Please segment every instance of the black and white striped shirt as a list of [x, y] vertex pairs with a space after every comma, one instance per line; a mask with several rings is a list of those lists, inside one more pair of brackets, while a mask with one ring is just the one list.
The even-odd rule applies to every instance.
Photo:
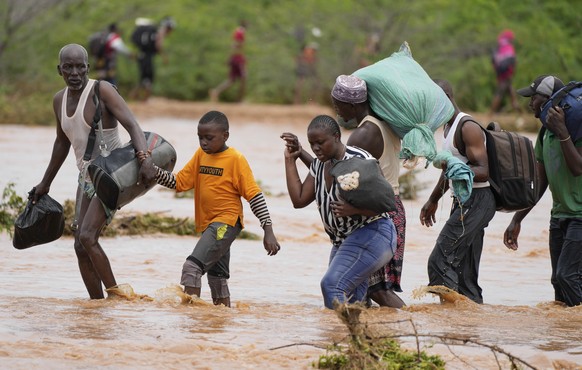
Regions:
[[[339, 193], [339, 187], [335, 181], [332, 183], [329, 193], [326, 188], [324, 173], [324, 167], [325, 163], [315, 158], [310, 167], [310, 174], [315, 178], [315, 198], [325, 230], [334, 245], [341, 244], [345, 238], [355, 230], [386, 215], [384, 214], [370, 217], [359, 215], [343, 217], [335, 217], [331, 208], [331, 202], [341, 199]], [[344, 160], [355, 156], [363, 158], [375, 160], [373, 156], [366, 151], [357, 147], [350, 146], [346, 146], [346, 152], [343, 158]]]

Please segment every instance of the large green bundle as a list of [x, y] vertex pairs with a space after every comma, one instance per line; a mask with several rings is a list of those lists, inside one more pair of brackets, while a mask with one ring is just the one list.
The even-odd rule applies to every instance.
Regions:
[[454, 107], [443, 91], [413, 58], [408, 44], [404, 41], [399, 51], [376, 63], [358, 70], [353, 74], [366, 81], [368, 92], [368, 99], [371, 107], [402, 139], [402, 145], [401, 158], [410, 160], [416, 157], [425, 157], [428, 161], [432, 161], [437, 152], [434, 137], [434, 132], [451, 118], [454, 112]]

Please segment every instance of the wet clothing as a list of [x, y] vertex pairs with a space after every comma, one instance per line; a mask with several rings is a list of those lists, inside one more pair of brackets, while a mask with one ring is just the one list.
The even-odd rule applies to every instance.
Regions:
[[[84, 114], [85, 105], [89, 96], [91, 96], [95, 80], [90, 79], [84, 89], [74, 114], [70, 118], [67, 114], [66, 104], [68, 97], [68, 86], [64, 91], [61, 110], [61, 127], [64, 132], [71, 143], [75, 154], [77, 167], [81, 172], [89, 164], [83, 160], [92, 123], [85, 121]], [[122, 146], [118, 129], [118, 125], [115, 128], [103, 129], [103, 139], [109, 151]], [[96, 158], [100, 153], [99, 146], [97, 141], [92, 151], [91, 159]]]
[[[565, 161], [559, 138], [548, 130], [543, 130], [542, 134], [538, 136], [535, 149], [536, 159], [544, 165], [553, 202], [551, 212], [549, 243], [552, 271], [551, 280], [555, 293], [555, 300], [564, 302], [569, 306], [582, 305], [582, 191], [582, 177], [572, 175]], [[575, 144], [576, 148], [582, 146], [582, 140], [578, 140]]]
[[375, 272], [370, 276], [368, 293], [372, 293], [381, 290], [392, 290], [396, 292], [402, 292], [401, 281], [405, 243], [406, 218], [404, 206], [399, 195], [395, 195], [395, 202], [396, 210], [388, 213], [395, 227], [396, 235], [396, 249], [390, 262]]
[[450, 215], [439, 235], [435, 246], [428, 260], [428, 273], [430, 286], [442, 285], [454, 290], [478, 303], [483, 303], [482, 290], [478, 283], [479, 265], [483, 247], [484, 231], [495, 214], [496, 208], [494, 195], [488, 186], [487, 188], [474, 188], [470, 197], [461, 207], [458, 201], [454, 199]]
[[349, 299], [349, 303], [361, 302], [366, 299], [369, 277], [372, 272], [377, 270], [393, 257], [396, 247], [396, 232], [392, 221], [388, 218], [380, 218], [375, 221], [357, 229], [347, 236], [339, 246], [332, 247], [328, 269], [321, 281], [321, 287], [324, 299], [324, 303], [327, 308], [333, 308], [334, 300], [342, 303]]
[[404, 207], [399, 195], [399, 186], [400, 164], [399, 153], [401, 149], [401, 140], [389, 126], [376, 118], [368, 115], [362, 121], [359, 125], [360, 126], [367, 122], [370, 122], [377, 126], [381, 132], [384, 144], [384, 150], [378, 161], [385, 177], [394, 190], [396, 210], [388, 213], [393, 222], [397, 233], [397, 239], [396, 250], [393, 257], [388, 264], [371, 275], [369, 282], [369, 292], [371, 293], [382, 289], [385, 290], [390, 289], [397, 292], [402, 292], [401, 284], [401, 280], [405, 242], [406, 217]]
[[[217, 222], [213, 222], [205, 229], [191, 254], [187, 259], [197, 264], [203, 272], [213, 276], [229, 279], [230, 275], [229, 265], [230, 259], [230, 247], [242, 229], [240, 222], [237, 222], [235, 226], [231, 226], [224, 223]], [[185, 286], [198, 287], [194, 282], [195, 276], [189, 273], [188, 269], [184, 269], [181, 280], [181, 284]]]
[[[92, 152], [90, 162], [83, 159], [86, 149], [92, 122], [88, 123], [84, 117], [84, 111], [86, 104], [96, 80], [90, 79], [84, 89], [79, 100], [75, 113], [70, 118], [67, 114], [66, 104], [68, 97], [68, 87], [66, 87], [63, 95], [60, 124], [63, 131], [71, 143], [75, 154], [77, 166], [80, 172], [78, 180], [80, 191], [77, 195], [77, 209], [80, 204], [80, 200], [79, 196], [83, 193], [91, 200], [95, 194], [95, 190], [87, 171], [88, 166], [94, 158], [100, 155], [99, 143], [97, 139]], [[118, 126], [114, 128], [103, 129], [103, 141], [109, 151], [122, 146], [121, 140], [119, 135]], [[102, 203], [105, 212], [108, 225], [115, 214], [115, 210], [111, 210]], [[99, 138], [99, 132], [97, 134]]]
[[[333, 244], [328, 269], [321, 281], [321, 286], [325, 307], [333, 309], [334, 300], [342, 303], [347, 301], [358, 302], [365, 300], [370, 275], [388, 263], [395, 253], [396, 245], [396, 233], [392, 220], [384, 213], [370, 217], [361, 215], [341, 217], [335, 217], [331, 209], [331, 202], [340, 200], [339, 187], [335, 181], [331, 184], [330, 191], [327, 190], [325, 180], [325, 163], [315, 158], [310, 167], [310, 174], [315, 180], [315, 198], [325, 230]], [[375, 160], [367, 151], [347, 145], [344, 160], [355, 156]]]
[[[329, 191], [327, 190], [324, 175], [324, 171], [325, 163], [315, 158], [310, 167], [310, 175], [314, 177], [315, 181], [315, 198], [325, 230], [333, 244], [341, 244], [346, 237], [355, 230], [382, 217], [387, 217], [386, 213], [370, 217], [364, 216], [357, 216], [335, 217], [331, 208], [331, 202], [340, 200], [339, 189], [339, 185], [335, 182], [332, 183]], [[346, 146], [346, 151], [343, 159], [348, 159], [355, 156], [375, 160], [369, 153], [359, 148], [350, 146]]]
[[261, 190], [255, 180], [251, 169], [245, 157], [237, 150], [231, 147], [222, 152], [213, 154], [206, 154], [200, 147], [186, 165], [176, 175], [176, 191], [181, 192], [194, 189], [195, 224], [197, 232], [203, 232], [212, 222], [220, 222], [233, 226], [240, 220], [241, 226], [244, 227], [242, 197], [249, 201], [259, 194]]
[[[450, 216], [440, 232], [433, 250], [429, 258], [427, 266], [430, 286], [442, 285], [458, 292], [478, 303], [483, 303], [482, 290], [478, 283], [479, 265], [483, 247], [484, 231], [495, 214], [496, 208], [496, 202], [488, 182], [474, 182], [470, 197], [461, 205], [458, 199], [454, 196]], [[451, 152], [453, 156], [467, 164], [468, 159], [460, 154], [454, 143], [455, 132], [460, 121], [465, 114], [460, 112], [455, 119], [443, 143], [443, 149]]]
[[261, 190], [255, 180], [251, 169], [245, 157], [233, 147], [219, 153], [206, 154], [200, 147], [187, 164], [169, 181], [163, 177], [156, 176], [158, 182], [174, 184], [176, 191], [180, 192], [194, 189], [195, 227], [202, 234], [194, 249], [183, 266], [181, 284], [190, 287], [200, 287], [201, 274], [208, 273], [210, 289], [213, 299], [226, 298], [230, 296], [227, 280], [230, 276], [229, 266], [231, 245], [244, 227], [241, 197], [249, 201], [253, 212], [261, 222], [261, 226], [271, 223]]

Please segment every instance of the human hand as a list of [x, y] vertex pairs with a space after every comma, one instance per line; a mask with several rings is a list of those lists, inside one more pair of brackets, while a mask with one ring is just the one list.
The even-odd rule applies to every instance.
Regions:
[[263, 228], [265, 232], [263, 240], [264, 247], [267, 252], [268, 256], [273, 256], [277, 254], [281, 248], [275, 236], [271, 225], [267, 225]]
[[147, 188], [151, 186], [156, 184], [155, 175], [156, 177], [156, 172], [153, 160], [151, 156], [147, 156], [147, 157], [140, 160], [141, 163], [139, 172], [137, 185], [142, 184]]
[[424, 205], [421, 210], [420, 215], [420, 221], [423, 226], [431, 227], [432, 226], [436, 223], [436, 218], [435, 216], [438, 205], [437, 203], [429, 200]]
[[285, 145], [286, 149], [284, 155], [285, 153], [285, 158], [290, 158], [297, 159], [300, 155], [302, 151], [302, 148], [297, 136], [295, 134], [284, 132], [280, 137], [285, 141]]
[[43, 195], [48, 194], [49, 190], [50, 190], [49, 186], [45, 186], [42, 182], [37, 185], [31, 189], [32, 190], [28, 192], [28, 200], [32, 200], [32, 204], [36, 204], [36, 203]]
[[547, 128], [557, 136], [560, 140], [565, 139], [569, 136], [568, 130], [567, 130], [565, 122], [565, 114], [562, 108], [558, 106], [554, 106], [549, 108], [547, 115], [546, 124]]
[[512, 250], [518, 250], [518, 238], [521, 228], [521, 224], [512, 220], [506, 229], [504, 233], [503, 240], [506, 247]]
[[341, 199], [337, 201], [331, 201], [330, 204], [333, 213], [335, 217], [344, 217], [359, 214], [358, 209], [349, 203]]

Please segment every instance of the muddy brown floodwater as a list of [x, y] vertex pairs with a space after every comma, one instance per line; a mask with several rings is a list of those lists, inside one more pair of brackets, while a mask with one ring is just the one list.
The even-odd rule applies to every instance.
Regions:
[[[282, 250], [276, 257], [267, 256], [260, 241], [237, 240], [232, 247], [230, 288], [233, 309], [212, 306], [205, 278], [200, 302], [183, 303], [177, 286], [183, 261], [197, 241], [194, 237], [150, 235], [101, 239], [117, 279], [134, 293], [133, 299], [89, 300], [79, 274], [70, 237], [26, 250], [14, 250], [8, 234], [0, 234], [0, 362], [5, 369], [43, 368], [114, 369], [150, 368], [179, 369], [309, 369], [330, 344], [345, 340], [347, 331], [333, 311], [324, 309], [318, 282], [325, 271], [330, 247], [314, 205], [295, 211], [286, 194], [281, 135], [285, 131], [295, 132], [306, 145], [305, 128], [313, 115], [330, 112], [328, 108], [313, 106], [297, 107], [191, 104], [154, 99], [146, 104], [132, 105], [144, 129], [159, 133], [176, 146], [179, 170], [197, 149], [196, 120], [209, 109], [225, 110], [231, 122], [229, 144], [244, 152], [265, 192]], [[419, 167], [416, 177], [418, 200], [404, 200], [407, 216], [407, 232], [402, 283], [407, 307], [401, 310], [373, 307], [361, 316], [372, 332], [401, 335], [404, 347], [417, 348], [412, 333], [418, 333], [421, 348], [432, 354], [440, 354], [447, 362], [447, 369], [509, 369], [508, 357], [493, 354], [486, 346], [494, 346], [538, 369], [582, 369], [582, 307], [568, 308], [553, 303], [547, 242], [551, 201], [549, 192], [523, 223], [519, 251], [508, 251], [501, 238], [512, 214], [497, 214], [487, 229], [480, 278], [485, 304], [477, 305], [464, 301], [441, 304], [436, 295], [415, 295], [427, 282], [426, 262], [451, 203], [447, 196], [439, 205], [436, 227], [422, 228], [417, 217], [438, 176], [437, 169]], [[0, 125], [0, 153], [2, 160], [1, 188], [12, 182], [21, 197], [40, 181], [49, 159], [54, 138], [54, 127], [30, 127], [22, 125]], [[182, 217], [193, 217], [192, 199], [176, 199], [172, 192], [157, 187], [118, 212], [160, 212]], [[60, 202], [74, 197], [76, 170], [71, 152], [51, 187], [51, 195]], [[247, 230], [261, 235], [260, 226], [245, 203]], [[453, 342], [441, 343], [440, 337], [471, 340], [466, 346]]]

